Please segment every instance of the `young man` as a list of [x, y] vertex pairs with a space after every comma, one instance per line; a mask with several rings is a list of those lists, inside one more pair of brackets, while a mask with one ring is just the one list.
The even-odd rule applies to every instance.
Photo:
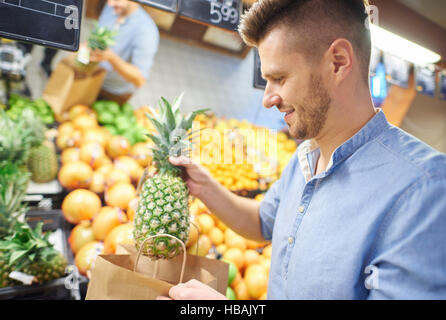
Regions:
[[[184, 158], [170, 159], [173, 164], [184, 166], [188, 175], [187, 182], [192, 194], [200, 198], [223, 222], [244, 236], [255, 240], [272, 239], [273, 248], [268, 291], [268, 299], [446, 299], [446, 157], [408, 134], [388, 123], [383, 112], [375, 109], [371, 100], [369, 86], [370, 34], [365, 25], [366, 17], [363, 0], [259, 0], [243, 18], [240, 31], [246, 43], [259, 47], [263, 75], [268, 81], [264, 98], [265, 108], [277, 107], [283, 113], [293, 137], [306, 140], [299, 147], [279, 181], [272, 186], [261, 204], [234, 195], [215, 182], [204, 169]], [[214, 299], [225, 298], [196, 280], [172, 288], [165, 299]]]
[[115, 45], [105, 51], [98, 51], [92, 52], [91, 61], [98, 62], [102, 62], [101, 66], [105, 68], [108, 72], [104, 82], [100, 98], [112, 100], [116, 101], [121, 104], [129, 100], [136, 90], [145, 83], [150, 73], [159, 44], [159, 32], [157, 26], [148, 14], [137, 3], [127, 0], [108, 0], [99, 19], [99, 25], [118, 31], [115, 41]]

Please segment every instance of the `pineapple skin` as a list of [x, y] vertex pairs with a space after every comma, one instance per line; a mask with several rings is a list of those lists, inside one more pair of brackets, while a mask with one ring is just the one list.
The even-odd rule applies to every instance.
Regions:
[[58, 169], [58, 162], [57, 157], [54, 146], [50, 141], [46, 141], [41, 145], [31, 149], [28, 161], [28, 167], [32, 175], [31, 179], [35, 182], [40, 183], [44, 183], [49, 182], [55, 179], [57, 175]]
[[[189, 192], [185, 183], [181, 178], [171, 173], [164, 173], [155, 175], [144, 183], [141, 191], [139, 203], [134, 222], [134, 230], [133, 234], [136, 246], [139, 251], [145, 239], [150, 236], [164, 233], [174, 236], [186, 243], [189, 235], [190, 223], [188, 201]], [[168, 237], [159, 237], [147, 241], [142, 249], [142, 253], [154, 260], [159, 259], [170, 259], [176, 256], [182, 252], [182, 245], [177, 241]]]
[[23, 268], [23, 270], [15, 270], [14, 266], [9, 266], [3, 258], [3, 254], [4, 253], [0, 252], [0, 288], [22, 285], [22, 283], [13, 279], [9, 278], [9, 274], [13, 271], [19, 271], [29, 275], [32, 275], [36, 277], [36, 284], [43, 284], [49, 281], [63, 277], [65, 274], [65, 270], [67, 266], [67, 262], [65, 258], [62, 254], [58, 252], [50, 261], [44, 261], [42, 260], [34, 262], [28, 266]]

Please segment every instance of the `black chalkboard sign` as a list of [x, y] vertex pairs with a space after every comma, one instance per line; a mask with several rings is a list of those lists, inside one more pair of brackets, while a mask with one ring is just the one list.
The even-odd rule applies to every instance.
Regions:
[[261, 89], [265, 89], [267, 84], [266, 80], [262, 77], [261, 68], [261, 63], [258, 51], [257, 49], [254, 49], [254, 83], [253, 81], [254, 88]]
[[239, 24], [242, 7], [241, 0], [180, 0], [179, 5], [179, 15], [208, 24], [236, 32]]
[[137, 2], [141, 4], [150, 6], [167, 11], [173, 12], [177, 12], [177, 10], [178, 0], [133, 0], [131, 1]]
[[23, 41], [45, 46], [50, 47], [58, 48], [71, 51], [77, 51], [79, 46], [79, 41], [83, 0], [0, 0], [0, 37]]

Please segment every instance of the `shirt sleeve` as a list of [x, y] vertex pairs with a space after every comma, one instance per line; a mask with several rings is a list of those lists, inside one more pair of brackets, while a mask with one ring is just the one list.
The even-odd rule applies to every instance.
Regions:
[[148, 32], [141, 32], [138, 37], [136, 37], [132, 53], [132, 59], [131, 63], [138, 68], [141, 72], [145, 79], [148, 79], [159, 45], [159, 33], [155, 26]]
[[373, 255], [372, 266], [373, 271], [368, 278], [372, 277], [373, 281], [369, 283], [370, 292], [368, 299], [394, 299], [403, 300], [446, 299], [446, 178], [435, 178], [429, 177], [413, 185], [396, 201], [394, 209], [383, 219], [381, 232], [376, 240], [376, 251]]
[[264, 199], [260, 205], [260, 217], [261, 229], [263, 237], [268, 241], [272, 240], [272, 235], [277, 211], [279, 206], [280, 200], [280, 191], [279, 193], [280, 185], [280, 179], [273, 184], [273, 185], [268, 191], [265, 195]]

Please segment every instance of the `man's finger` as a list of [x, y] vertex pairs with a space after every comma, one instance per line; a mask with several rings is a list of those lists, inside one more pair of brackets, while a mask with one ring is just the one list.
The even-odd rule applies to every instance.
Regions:
[[155, 299], [158, 300], [173, 300], [171, 298], [164, 296], [159, 296]]
[[184, 157], [186, 156], [182, 156], [178, 157], [169, 157], [169, 160], [173, 165], [178, 166], [190, 167], [194, 165], [190, 158]]

